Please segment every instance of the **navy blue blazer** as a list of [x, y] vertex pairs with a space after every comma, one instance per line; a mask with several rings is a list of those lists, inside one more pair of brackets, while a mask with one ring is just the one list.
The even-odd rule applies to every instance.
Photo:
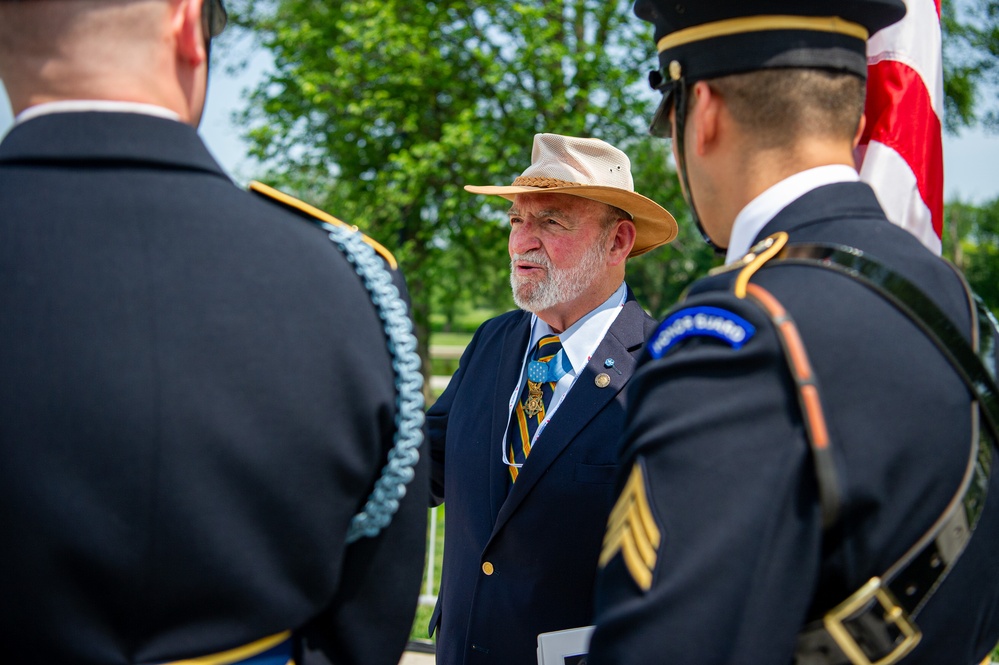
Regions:
[[[820, 387], [842, 498], [841, 520], [832, 531], [823, 532], [814, 467], [787, 364], [769, 317], [754, 303], [734, 297], [731, 286], [737, 270], [699, 280], [679, 308], [714, 307], [715, 315], [747, 323], [741, 347], [711, 336], [693, 336], [676, 344], [658, 359], [647, 353], [629, 387], [629, 406], [620, 480], [622, 485], [636, 464], [645, 475], [645, 491], [661, 537], [648, 591], [641, 589], [619, 553], [610, 560], [598, 581], [597, 620], [589, 660], [592, 665], [673, 663], [694, 665], [791, 663], [798, 632], [894, 563], [936, 521], [959, 486], [970, 451], [970, 394], [947, 361], [915, 325], [885, 300], [856, 280], [824, 269], [770, 261], [751, 280], [771, 292], [795, 319]], [[870, 187], [858, 182], [818, 187], [790, 204], [765, 226], [757, 240], [784, 230], [792, 243], [825, 242], [857, 247], [918, 285], [967, 336], [970, 319], [966, 297], [955, 272], [904, 230], [888, 223]], [[978, 663], [999, 640], [999, 475], [993, 470], [984, 514], [965, 554], [917, 618], [924, 637], [905, 663]]]
[[321, 230], [281, 206], [237, 188], [214, 161], [192, 127], [160, 118], [116, 112], [44, 115], [14, 127], [0, 145], [0, 628], [4, 662], [125, 664], [191, 658], [230, 649], [291, 628], [297, 662], [396, 665], [409, 635], [424, 560], [426, 507], [425, 468], [419, 472], [392, 525], [380, 536], [345, 547], [346, 528], [378, 477], [394, 434], [395, 392], [381, 323], [356, 272]]
[[[624, 413], [624, 387], [632, 374], [639, 350], [655, 324], [630, 294], [628, 300], [538, 440], [512, 489], [508, 469], [502, 460], [501, 442], [508, 423], [508, 400], [518, 382], [522, 359], [529, 340], [531, 314], [521, 311], [510, 312], [482, 324], [467, 347], [446, 391], [428, 411], [432, 464], [432, 493], [437, 501], [446, 501], [446, 533], [440, 596], [430, 630], [438, 629], [437, 662], [448, 665], [488, 663], [506, 665], [536, 662], [537, 634], [592, 624], [593, 584], [600, 545], [613, 497], [612, 490]], [[601, 389], [594, 381], [601, 372], [608, 375], [610, 383]], [[603, 366], [607, 358], [614, 359], [614, 370]]]

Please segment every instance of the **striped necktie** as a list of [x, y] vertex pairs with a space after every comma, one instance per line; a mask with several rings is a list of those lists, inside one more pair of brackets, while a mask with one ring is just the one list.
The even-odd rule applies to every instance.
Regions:
[[[530, 452], [532, 439], [539, 425], [543, 421], [558, 379], [567, 372], [565, 365], [569, 364], [565, 354], [561, 353], [562, 345], [557, 335], [550, 335], [541, 338], [534, 349], [528, 367], [528, 377], [512, 415], [507, 438], [507, 444], [509, 448], [509, 459], [515, 464], [523, 464]], [[519, 471], [516, 466], [510, 465], [509, 469], [512, 481], [516, 481]]]

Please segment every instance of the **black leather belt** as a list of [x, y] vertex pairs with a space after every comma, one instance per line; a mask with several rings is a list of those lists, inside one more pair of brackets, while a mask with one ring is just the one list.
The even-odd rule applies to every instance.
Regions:
[[995, 447], [999, 437], [999, 393], [995, 381], [996, 353], [995, 321], [958, 272], [967, 293], [973, 320], [972, 344], [924, 293], [905, 278], [854, 248], [820, 244], [787, 245], [769, 265], [806, 265], [833, 270], [852, 277], [879, 294], [910, 318], [932, 340], [965, 382], [977, 403], [971, 407], [972, 437], [966, 473], [958, 490], [935, 524], [884, 574], [871, 580], [819, 620], [805, 627], [799, 635], [795, 665], [888, 665], [898, 661], [915, 647], [921, 636], [916, 617], [960, 557], [970, 539], [984, 507]]

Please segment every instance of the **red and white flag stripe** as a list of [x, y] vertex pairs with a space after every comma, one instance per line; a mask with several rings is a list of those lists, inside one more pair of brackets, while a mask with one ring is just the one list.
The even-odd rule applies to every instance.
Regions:
[[878, 32], [869, 39], [867, 51], [868, 65], [867, 99], [865, 113], [867, 123], [856, 154], [861, 179], [873, 187], [889, 219], [894, 223], [910, 231], [932, 250], [940, 254], [943, 222], [943, 158], [942, 141], [943, 85], [940, 18], [940, 0], [906, 0], [907, 12], [903, 20]]

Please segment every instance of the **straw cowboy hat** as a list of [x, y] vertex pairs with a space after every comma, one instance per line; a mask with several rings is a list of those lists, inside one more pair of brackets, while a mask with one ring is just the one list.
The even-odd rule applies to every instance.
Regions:
[[631, 215], [636, 227], [636, 240], [629, 257], [637, 256], [669, 242], [677, 236], [678, 228], [673, 216], [659, 204], [635, 192], [629, 159], [622, 151], [599, 139], [571, 137], [548, 133], [535, 135], [532, 153], [532, 164], [509, 186], [464, 186], [465, 191], [478, 194], [499, 195], [512, 201], [517, 194], [540, 192], [556, 192], [594, 200], [622, 209]]

